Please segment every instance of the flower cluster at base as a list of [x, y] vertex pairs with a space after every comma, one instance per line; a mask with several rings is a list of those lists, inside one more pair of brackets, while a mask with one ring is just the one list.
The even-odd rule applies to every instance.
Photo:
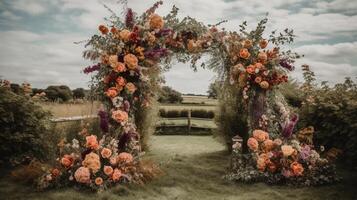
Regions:
[[71, 143], [65, 143], [63, 140], [59, 145], [60, 156], [56, 165], [52, 168], [38, 180], [38, 186], [40, 190], [48, 188], [68, 186], [73, 185], [90, 188], [94, 190], [103, 190], [115, 184], [129, 182], [142, 183], [142, 175], [140, 172], [140, 163], [137, 156], [135, 158], [131, 153], [125, 152], [118, 152], [118, 141], [113, 138], [104, 136], [101, 140], [97, 141], [97, 136], [87, 134], [80, 139], [81, 141], [73, 139]]
[[[248, 139], [247, 144], [248, 147], [251, 152], [250, 154], [242, 154], [239, 143], [234, 145], [234, 154], [232, 160], [233, 167], [233, 172], [227, 176], [228, 179], [237, 181], [250, 182], [265, 182], [271, 184], [279, 184], [302, 185], [306, 186], [327, 184], [338, 181], [340, 179], [336, 176], [334, 165], [327, 159], [321, 157], [319, 152], [313, 148], [315, 147], [302, 137], [293, 138], [270, 138], [268, 133], [262, 130], [254, 130], [252, 136]], [[306, 128], [299, 132], [306, 132], [306, 130], [311, 130], [311, 128]]]

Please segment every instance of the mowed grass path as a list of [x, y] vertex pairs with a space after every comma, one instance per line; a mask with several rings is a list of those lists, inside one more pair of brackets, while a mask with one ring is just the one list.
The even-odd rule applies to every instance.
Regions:
[[98, 194], [81, 192], [71, 189], [52, 190], [47, 192], [38, 193], [33, 191], [32, 187], [24, 186], [11, 182], [6, 179], [0, 179], [0, 199], [51, 199], [55, 200], [70, 199], [86, 200], [91, 199], [121, 199], [125, 200], [158, 199], [189, 200], [191, 199], [218, 200], [224, 199], [229, 200], [237, 200], [241, 199], [254, 200], [277, 200], [296, 199], [301, 200], [306, 199], [344, 199], [357, 199], [354, 189], [356, 185], [356, 181], [349, 176], [342, 182], [336, 185], [306, 188], [296, 188], [285, 186], [270, 186], [262, 183], [252, 184], [242, 184], [230, 182], [222, 179], [229, 165], [229, 155], [224, 149], [223, 145], [217, 142], [210, 136], [153, 136], [150, 142], [151, 146], [151, 150], [145, 157], [158, 163], [165, 174], [146, 185], [142, 186], [133, 185], [125, 186], [119, 186]]

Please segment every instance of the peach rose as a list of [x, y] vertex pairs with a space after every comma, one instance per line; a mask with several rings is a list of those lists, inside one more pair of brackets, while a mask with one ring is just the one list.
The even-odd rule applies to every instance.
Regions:
[[110, 158], [110, 164], [112, 165], [116, 165], [117, 163], [117, 158], [113, 156], [113, 157]]
[[159, 29], [163, 28], [164, 24], [164, 21], [162, 17], [156, 14], [152, 14], [150, 17], [150, 22], [149, 20], [150, 28], [153, 29]]
[[259, 69], [260, 70], [264, 69], [265, 68], [263, 64], [258, 62], [254, 64], [255, 68]]
[[254, 130], [253, 132], [253, 136], [256, 140], [260, 142], [264, 142], [265, 140], [269, 139], [269, 134], [266, 132], [262, 130], [256, 129], [258, 130]]
[[265, 48], [267, 47], [268, 43], [268, 41], [263, 39], [264, 40], [261, 40], [259, 44], [260, 48], [264, 49]]
[[132, 83], [130, 82], [126, 84], [126, 87], [129, 92], [129, 93], [133, 94], [136, 90], [137, 89], [136, 86]]
[[125, 41], [125, 42], [129, 41], [131, 33], [129, 30], [125, 29], [121, 31], [120, 31], [119, 35], [121, 39]]
[[282, 145], [281, 148], [282, 151], [284, 156], [286, 157], [291, 156], [294, 152], [295, 151], [292, 146], [288, 145]]
[[108, 58], [108, 62], [111, 67], [114, 68], [118, 62], [118, 56], [116, 55], [110, 55]]
[[136, 56], [132, 54], [128, 54], [124, 56], [124, 61], [128, 68], [129, 69], [133, 70], [137, 68], [138, 64], [138, 60]]
[[113, 168], [110, 166], [104, 166], [103, 170], [106, 175], [108, 176], [112, 175], [113, 171]]
[[117, 88], [113, 87], [110, 88], [105, 92], [106, 96], [111, 97], [109, 98], [113, 98], [117, 96], [118, 94]]
[[119, 154], [117, 158], [119, 163], [129, 163], [133, 162], [133, 156], [129, 153], [123, 152]]
[[102, 185], [103, 183], [103, 179], [101, 177], [97, 177], [95, 180], [95, 184], [98, 185]]
[[112, 155], [112, 151], [108, 148], [103, 148], [101, 152], [102, 157], [104, 158], [108, 158]]
[[117, 86], [124, 87], [126, 83], [126, 81], [123, 77], [119, 76], [116, 80]]
[[303, 174], [304, 169], [302, 165], [299, 163], [295, 161], [296, 162], [291, 163], [290, 167], [292, 171], [295, 176], [302, 176]]
[[124, 111], [120, 110], [115, 110], [117, 111], [113, 111], [112, 114], [112, 118], [118, 122], [121, 123], [119, 122], [124, 122], [128, 121], [128, 113]]
[[264, 89], [268, 89], [269, 87], [269, 83], [267, 81], [264, 81], [260, 82], [260, 87]]
[[266, 165], [266, 159], [261, 157], [260, 156], [257, 160], [257, 166], [258, 170], [263, 171], [265, 171]]
[[255, 66], [254, 65], [250, 65], [246, 68], [246, 72], [249, 74], [254, 74], [255, 72]]
[[118, 181], [120, 179], [122, 175], [121, 171], [119, 169], [115, 168], [112, 175], [112, 178], [114, 182]]
[[156, 39], [155, 35], [149, 32], [147, 35], [146, 40], [147, 40], [149, 44], [153, 44], [156, 40]]
[[89, 183], [90, 181], [90, 170], [88, 168], [84, 167], [79, 167], [81, 168], [78, 168], [75, 172], [74, 176], [76, 181], [80, 183]]
[[248, 40], [244, 40], [243, 42], [243, 46], [244, 48], [248, 48], [252, 47], [253, 43], [252, 45], [252, 41], [247, 39]]
[[279, 146], [282, 145], [282, 140], [278, 138], [273, 141], [273, 142], [275, 146]]
[[273, 149], [274, 145], [273, 141], [269, 139], [265, 140], [263, 143], [264, 149], [267, 153], [268, 152]]
[[249, 148], [253, 151], [257, 151], [259, 146], [258, 141], [254, 138], [252, 137], [248, 139], [247, 144]]
[[54, 177], [56, 177], [60, 175], [60, 171], [56, 168], [55, 168], [51, 170], [51, 175]]
[[103, 34], [107, 34], [109, 31], [109, 29], [104, 25], [100, 25], [98, 28], [101, 33]]
[[116, 72], [120, 72], [118, 73], [126, 71], [126, 68], [124, 63], [120, 62], [118, 62], [115, 66], [114, 68], [113, 66], [113, 70]]
[[262, 80], [263, 79], [259, 76], [257, 77], [256, 77], [254, 81], [259, 84]]
[[61, 164], [66, 168], [68, 168], [72, 166], [73, 164], [74, 158], [70, 155], [67, 154], [63, 156], [61, 160]]
[[98, 156], [96, 153], [92, 152], [86, 155], [84, 160], [82, 161], [82, 165], [92, 170], [93, 174], [94, 173], [98, 172], [101, 166], [99, 154]]
[[259, 52], [258, 56], [258, 60], [261, 62], [265, 63], [267, 60], [267, 54], [264, 52]]
[[243, 48], [241, 50], [240, 48], [239, 56], [244, 59], [248, 59], [250, 56], [250, 54], [248, 50], [249, 49]]
[[99, 145], [97, 140], [97, 136], [93, 135], [89, 135], [91, 136], [87, 136], [86, 139], [86, 147], [92, 149], [96, 149], [94, 150], [98, 149]]

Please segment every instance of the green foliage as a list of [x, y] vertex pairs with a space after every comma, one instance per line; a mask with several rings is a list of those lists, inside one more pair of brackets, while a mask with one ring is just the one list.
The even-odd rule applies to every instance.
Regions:
[[[356, 132], [357, 126], [357, 85], [351, 79], [347, 78], [345, 82], [337, 84], [330, 88], [326, 83], [323, 83], [321, 88], [314, 87], [307, 91], [308, 95], [305, 100], [300, 110], [301, 121], [300, 126], [302, 127], [310, 125], [314, 126], [316, 131], [314, 137], [315, 142], [320, 145], [324, 145], [327, 149], [335, 147], [343, 150], [344, 154], [349, 162], [357, 162], [357, 136]], [[309, 81], [308, 77], [305, 76], [305, 80]], [[305, 88], [308, 84], [304, 84]]]
[[289, 81], [286, 83], [284, 83], [279, 86], [279, 90], [282, 94], [284, 97], [286, 101], [290, 106], [298, 108], [300, 107], [303, 100], [303, 95], [299, 88], [299, 84], [295, 81]]
[[50, 114], [24, 96], [16, 94], [5, 88], [0, 88], [0, 139], [1, 147], [0, 145], [1, 162], [10, 162], [14, 165], [21, 163], [23, 158], [30, 159], [34, 158], [45, 159], [52, 155], [53, 149], [52, 151], [51, 141], [53, 141], [55, 136], [51, 135], [50, 131], [49, 120]]
[[210, 84], [209, 87], [208, 92], [207, 90], [208, 95], [208, 99], [209, 98], [217, 99], [218, 95], [218, 91], [217, 91], [219, 87], [219, 82], [214, 82]]
[[60, 100], [58, 101], [64, 102], [68, 101], [73, 98], [73, 96], [72, 92], [68, 86], [62, 85], [60, 86], [48, 86], [45, 90], [45, 91], [47, 98], [53, 101]]
[[86, 94], [84, 89], [82, 88], [77, 88], [72, 91], [73, 95], [73, 98], [77, 99], [81, 99], [85, 98]]
[[161, 103], [181, 103], [183, 101], [182, 94], [179, 92], [175, 90], [170, 87], [166, 86], [163, 86], [160, 91], [158, 101]]

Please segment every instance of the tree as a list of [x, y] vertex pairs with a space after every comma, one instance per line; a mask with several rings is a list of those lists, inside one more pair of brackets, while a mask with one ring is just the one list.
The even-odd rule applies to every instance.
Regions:
[[47, 98], [53, 101], [58, 100], [65, 102], [73, 98], [73, 96], [72, 92], [68, 86], [62, 85], [60, 86], [48, 86], [45, 91]]
[[182, 94], [179, 92], [175, 90], [168, 86], [163, 86], [161, 89], [160, 94], [159, 92], [159, 97], [158, 101], [161, 103], [181, 103], [183, 101]]
[[208, 98], [210, 98], [217, 99], [218, 95], [218, 93], [219, 83], [216, 81], [212, 83], [209, 86], [209, 88], [207, 92], [208, 94]]
[[77, 88], [72, 91], [73, 95], [73, 98], [77, 99], [81, 99], [85, 98], [86, 94], [84, 89], [82, 88]]

